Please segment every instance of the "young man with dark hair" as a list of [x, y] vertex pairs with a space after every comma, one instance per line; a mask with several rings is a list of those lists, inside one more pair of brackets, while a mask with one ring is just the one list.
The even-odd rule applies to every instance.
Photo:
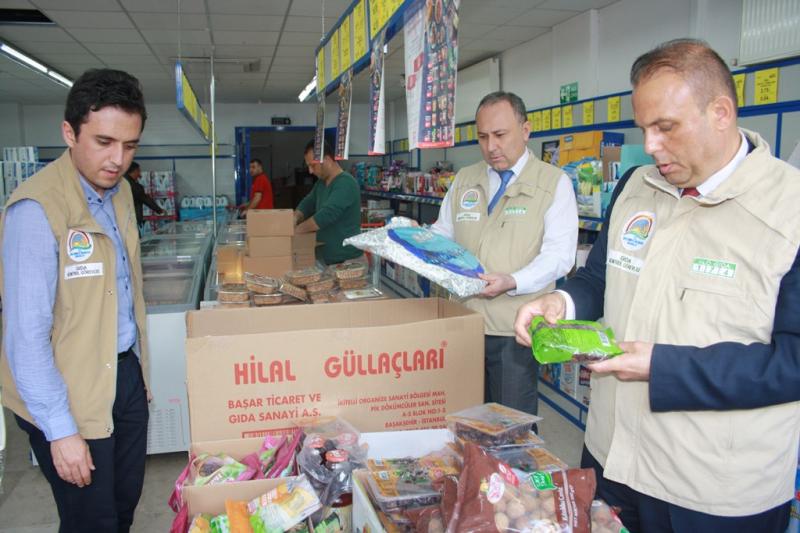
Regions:
[[274, 201], [271, 183], [263, 168], [263, 164], [260, 159], [254, 158], [250, 160], [249, 171], [252, 181], [249, 201], [238, 208], [245, 217], [249, 209], [274, 209]]
[[314, 139], [305, 146], [304, 157], [310, 173], [318, 178], [310, 193], [302, 199], [295, 211], [296, 229], [300, 233], [317, 231], [317, 241], [322, 244], [316, 248], [316, 258], [326, 264], [334, 264], [362, 256], [362, 252], [354, 247], [342, 245], [343, 240], [360, 232], [361, 213], [361, 198], [359, 186], [353, 176], [345, 172], [334, 159], [329, 142], [324, 140], [324, 154], [322, 162], [314, 161]]
[[800, 171], [772, 156], [768, 144], [757, 133], [738, 127], [736, 99], [730, 72], [722, 59], [702, 40], [681, 39], [664, 43], [636, 60], [631, 73], [633, 110], [636, 123], [644, 132], [644, 147], [656, 162], [630, 170], [616, 186], [606, 219], [585, 265], [558, 291], [542, 296], [520, 308], [515, 324], [518, 342], [531, 345], [527, 328], [533, 316], [541, 315], [551, 323], [561, 318], [600, 319], [613, 329], [625, 354], [592, 365], [591, 398], [582, 463], [598, 472], [598, 496], [622, 510], [621, 518], [631, 532], [751, 531], [781, 533], [787, 529], [796, 469], [800, 421], [800, 225], [793, 222], [800, 199]]
[[147, 117], [140, 83], [121, 70], [89, 70], [76, 80], [67, 98], [62, 134], [68, 148], [63, 155], [16, 189], [7, 203], [1, 229], [2, 246], [3, 347], [0, 369], [4, 405], [14, 412], [17, 423], [29, 436], [30, 445], [53, 492], [61, 523], [59, 532], [129, 532], [143, 485], [148, 425], [148, 356], [138, 234], [131, 188], [120, 180], [131, 164]]
[[141, 175], [140, 165], [133, 161], [124, 176], [126, 180], [131, 188], [136, 216], [137, 226], [141, 232], [144, 222], [143, 205], [147, 205], [148, 207], [159, 215], [164, 213], [163, 208], [151, 197], [147, 194], [144, 188], [139, 182]]

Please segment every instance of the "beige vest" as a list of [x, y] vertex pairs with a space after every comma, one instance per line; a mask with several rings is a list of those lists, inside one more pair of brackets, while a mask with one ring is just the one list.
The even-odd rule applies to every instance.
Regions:
[[[563, 171], [530, 155], [528, 162], [516, 180], [508, 187], [491, 214], [487, 216], [489, 187], [486, 162], [477, 163], [459, 171], [450, 194], [455, 240], [474, 254], [479, 260], [487, 273], [514, 273], [527, 265], [539, 254], [544, 234], [544, 215], [553, 202], [554, 193]], [[553, 290], [554, 281], [539, 293], [513, 296], [502, 294], [494, 298], [473, 297], [465, 300], [466, 306], [482, 314], [485, 320], [485, 334], [514, 337], [513, 326], [517, 309], [537, 295]]]
[[[117, 296], [114, 244], [91, 215], [68, 150], [60, 157], [19, 187], [11, 196], [6, 208], [23, 199], [33, 199], [42, 206], [58, 244], [58, 278], [51, 339], [55, 362], [67, 386], [70, 410], [84, 439], [108, 438], [113, 431], [112, 409], [116, 394], [117, 352]], [[120, 190], [112, 199], [118, 224], [129, 257], [141, 364], [146, 385], [148, 378], [148, 356], [138, 234], [130, 186], [123, 180]], [[3, 388], [3, 404], [24, 419], [34, 423], [15, 386], [3, 348], [0, 354], [0, 382]], [[78, 276], [81, 267], [97, 272], [102, 267], [102, 276]], [[86, 235], [91, 243], [90, 251], [75, 244], [87, 242]], [[2, 287], [2, 268], [0, 264], [0, 287]], [[0, 243], [3, 229], [0, 225]]]
[[[678, 190], [663, 179], [653, 165], [637, 169], [615, 203], [608, 234], [604, 320], [621, 339], [700, 347], [724, 341], [769, 343], [780, 281], [790, 268], [800, 246], [800, 225], [796, 221], [800, 199], [800, 172], [770, 155], [768, 145], [755, 133], [745, 132], [756, 147], [733, 174], [706, 198], [680, 197]], [[750, 410], [650, 412], [647, 382], [622, 382], [613, 377], [592, 377], [592, 403], [587, 423], [586, 446], [605, 467], [605, 476], [659, 499], [700, 512], [724, 516], [757, 514], [789, 500], [793, 493], [800, 424], [800, 402]]]

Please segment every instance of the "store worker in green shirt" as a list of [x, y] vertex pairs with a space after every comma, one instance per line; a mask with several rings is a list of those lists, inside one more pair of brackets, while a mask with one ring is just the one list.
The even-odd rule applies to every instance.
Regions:
[[316, 250], [316, 258], [326, 264], [333, 264], [360, 257], [363, 253], [354, 247], [342, 245], [343, 240], [359, 233], [361, 220], [361, 199], [359, 185], [353, 176], [343, 170], [333, 157], [333, 152], [327, 140], [324, 141], [322, 162], [314, 161], [314, 139], [306, 145], [304, 156], [309, 172], [318, 178], [310, 193], [300, 202], [295, 212], [296, 232], [303, 233], [317, 231], [317, 240], [320, 244]]

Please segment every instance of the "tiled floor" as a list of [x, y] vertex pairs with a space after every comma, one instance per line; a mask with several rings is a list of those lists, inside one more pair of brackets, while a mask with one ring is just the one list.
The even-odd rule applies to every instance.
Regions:
[[[6, 410], [7, 446], [7, 456], [5, 474], [2, 481], [0, 500], [0, 533], [56, 533], [58, 529], [58, 517], [49, 487], [38, 468], [30, 465], [26, 436], [17, 426], [12, 416]], [[174, 514], [166, 504], [175, 479], [185, 465], [186, 457], [184, 453], [153, 455], [148, 458], [143, 494], [137, 510], [133, 533], [168, 532]], [[539, 425], [540, 434], [547, 441], [547, 447], [571, 466], [578, 466], [583, 436], [582, 432], [541, 401], [540, 414], [544, 419]]]

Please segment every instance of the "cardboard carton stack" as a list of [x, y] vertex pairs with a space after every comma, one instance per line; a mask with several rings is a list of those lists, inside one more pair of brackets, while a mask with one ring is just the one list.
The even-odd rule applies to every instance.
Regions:
[[270, 210], [248, 210], [246, 229], [247, 239], [247, 250], [242, 260], [242, 271], [266, 276], [281, 277], [288, 271], [313, 266], [315, 262], [314, 250], [316, 245], [316, 233], [295, 234], [294, 213], [289, 209], [274, 209]]

